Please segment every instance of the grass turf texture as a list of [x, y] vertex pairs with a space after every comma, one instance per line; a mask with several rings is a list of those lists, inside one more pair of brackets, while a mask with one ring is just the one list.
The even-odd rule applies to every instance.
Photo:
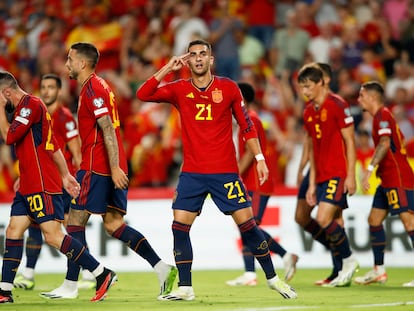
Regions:
[[[15, 288], [13, 292], [15, 304], [5, 304], [0, 307], [4, 310], [57, 310], [61, 311], [78, 310], [106, 310], [110, 311], [119, 310], [134, 311], [132, 310], [205, 311], [266, 311], [291, 310], [414, 310], [414, 288], [403, 288], [402, 284], [414, 279], [414, 268], [388, 268], [388, 282], [384, 285], [377, 284], [366, 286], [353, 284], [349, 287], [343, 288], [324, 288], [313, 285], [314, 281], [328, 275], [329, 269], [299, 269], [290, 284], [298, 291], [298, 298], [294, 300], [283, 299], [278, 293], [268, 288], [262, 271], [258, 270], [258, 280], [259, 284], [255, 287], [228, 287], [224, 281], [238, 277], [242, 272], [238, 270], [228, 271], [193, 271], [193, 285], [197, 299], [193, 301], [157, 301], [158, 283], [155, 273], [148, 272], [118, 273], [119, 280], [109, 292], [105, 301], [93, 303], [88, 301], [94, 295], [94, 290], [80, 290], [78, 299], [70, 300], [46, 300], [37, 295], [43, 291], [49, 291], [60, 285], [63, 279], [63, 274], [37, 274], [36, 279], [36, 285], [34, 290], [27, 291]], [[369, 268], [361, 268], [357, 275], [363, 275]]]

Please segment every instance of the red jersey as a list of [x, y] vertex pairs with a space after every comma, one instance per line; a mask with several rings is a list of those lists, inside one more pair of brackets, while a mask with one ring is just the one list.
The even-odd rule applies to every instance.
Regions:
[[378, 110], [373, 119], [373, 128], [372, 133], [375, 146], [377, 146], [381, 137], [386, 136], [390, 137], [391, 143], [390, 148], [385, 156], [378, 165], [377, 171], [377, 175], [381, 180], [382, 187], [387, 188], [392, 188], [397, 187], [414, 190], [414, 173], [408, 162], [403, 133], [402, 133], [392, 114], [388, 108], [383, 107]]
[[59, 146], [52, 132], [51, 123], [51, 117], [45, 105], [38, 97], [27, 95], [22, 97], [17, 107], [7, 135], [6, 143], [10, 145], [14, 144], [16, 155], [19, 161], [20, 183], [19, 192], [23, 195], [31, 194], [39, 192], [58, 193], [62, 193], [62, 180], [57, 167], [53, 159], [53, 153], [59, 150]]
[[73, 157], [70, 151], [66, 147], [67, 143], [71, 140], [79, 136], [79, 133], [76, 121], [69, 109], [63, 106], [59, 106], [53, 113], [51, 116], [52, 118], [52, 126], [55, 137], [63, 153], [67, 163], [69, 169], [72, 174], [75, 173], [75, 168], [72, 162]]
[[114, 94], [106, 82], [96, 74], [92, 74], [84, 83], [81, 90], [79, 98], [78, 111], [79, 133], [81, 140], [81, 145], [82, 159], [80, 167], [81, 170], [86, 170], [105, 175], [110, 175], [111, 173], [109, 160], [105, 145], [102, 131], [97, 123], [97, 119], [105, 115], [109, 115], [112, 121], [115, 131], [118, 144], [119, 156], [119, 164], [123, 171], [127, 174], [127, 161], [124, 150], [120, 132], [120, 123]]
[[238, 168], [234, 144], [232, 142], [232, 116], [234, 116], [245, 139], [256, 138], [257, 134], [255, 127], [248, 115], [238, 85], [228, 78], [213, 76], [212, 81], [203, 91], [193, 84], [191, 79], [174, 81], [159, 87], [159, 82], [153, 77], [144, 83], [137, 92], [137, 96], [140, 100], [158, 102], [169, 102], [179, 110], [182, 133], [183, 149], [184, 158], [182, 172], [214, 174], [219, 173], [238, 173]]
[[[256, 163], [254, 160], [251, 165], [247, 169], [241, 176], [244, 183], [248, 191], [259, 191], [263, 194], [272, 194], [273, 190], [273, 181], [271, 177], [273, 173], [269, 172], [269, 178], [261, 187], [256, 169]], [[266, 134], [261, 121], [259, 117], [256, 112], [252, 110], [248, 110], [248, 114], [254, 125], [256, 129], [261, 148], [264, 154], [267, 163], [269, 163], [269, 160], [266, 154], [267, 144]], [[246, 151], [246, 142], [243, 138], [239, 131], [238, 139], [239, 151], [240, 158], [242, 157]]]
[[349, 104], [342, 98], [334, 94], [330, 93], [322, 104], [317, 110], [312, 103], [306, 105], [303, 116], [304, 124], [305, 128], [312, 139], [314, 157], [316, 172], [316, 182], [319, 183], [326, 181], [334, 177], [340, 177], [345, 178], [347, 175], [347, 167], [346, 148], [341, 133], [341, 129], [354, 125], [353, 117], [351, 116]]

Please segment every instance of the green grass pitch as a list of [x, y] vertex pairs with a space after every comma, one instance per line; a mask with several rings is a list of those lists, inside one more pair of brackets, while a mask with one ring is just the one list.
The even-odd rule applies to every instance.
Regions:
[[[197, 299], [193, 301], [157, 301], [158, 283], [155, 273], [145, 272], [118, 273], [119, 280], [109, 292], [107, 297], [104, 301], [95, 303], [89, 302], [95, 290], [80, 290], [78, 299], [70, 300], [46, 300], [37, 295], [43, 291], [48, 291], [60, 285], [63, 279], [63, 274], [37, 274], [36, 279], [36, 285], [34, 290], [27, 291], [19, 289], [13, 291], [15, 303], [2, 305], [1, 310], [20, 310], [24, 311], [51, 310], [67, 311], [72, 310], [83, 310], [115, 311], [119, 310], [132, 311], [136, 310], [167, 311], [267, 311], [292, 310], [414, 310], [414, 288], [403, 288], [401, 284], [414, 279], [414, 268], [388, 268], [388, 282], [384, 285], [376, 285], [362, 286], [354, 284], [345, 288], [323, 288], [313, 285], [314, 281], [324, 277], [329, 273], [329, 269], [299, 269], [290, 284], [298, 291], [298, 298], [293, 300], [285, 300], [276, 292], [268, 288], [262, 271], [258, 270], [258, 280], [259, 284], [255, 287], [229, 287], [224, 282], [238, 276], [243, 271], [237, 270], [215, 271], [193, 271], [193, 285]], [[361, 275], [369, 269], [362, 267], [356, 275]]]

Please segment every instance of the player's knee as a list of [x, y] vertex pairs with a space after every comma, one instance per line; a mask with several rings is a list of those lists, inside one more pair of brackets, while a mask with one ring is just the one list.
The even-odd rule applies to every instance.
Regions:
[[107, 233], [111, 236], [120, 228], [126, 223], [121, 219], [116, 219], [112, 218], [109, 222], [109, 220], [104, 221], [104, 228]]
[[307, 217], [307, 216], [300, 213], [296, 213], [295, 216], [295, 222], [302, 227], [305, 227], [310, 220], [310, 217]]
[[24, 231], [24, 229], [12, 224], [9, 224], [6, 230], [6, 237], [9, 239], [23, 239], [25, 229]]
[[63, 238], [63, 233], [61, 232], [43, 232], [44, 238], [45, 243], [48, 245], [53, 247], [57, 249], [60, 249]]
[[369, 226], [376, 227], [380, 226], [382, 223], [382, 219], [375, 217], [371, 215], [368, 218], [368, 222]]

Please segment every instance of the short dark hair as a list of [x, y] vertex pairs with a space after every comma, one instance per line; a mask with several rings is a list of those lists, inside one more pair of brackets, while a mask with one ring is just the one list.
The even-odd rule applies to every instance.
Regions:
[[2, 88], [10, 87], [14, 89], [17, 89], [18, 87], [18, 83], [16, 79], [10, 72], [6, 71], [0, 71], [0, 90], [4, 89]]
[[239, 83], [238, 84], [239, 88], [243, 97], [246, 101], [248, 103], [254, 102], [255, 98], [255, 91], [253, 87], [248, 83], [241, 82]]
[[331, 80], [332, 78], [332, 69], [330, 65], [326, 63], [320, 62], [317, 63], [317, 64], [326, 76], [327, 75]]
[[57, 86], [60, 90], [62, 87], [62, 82], [61, 78], [57, 75], [52, 73], [48, 73], [50, 74], [45, 74], [41, 77], [41, 81], [48, 79], [52, 79], [55, 80]]
[[99, 60], [99, 52], [95, 46], [93, 44], [85, 42], [77, 42], [79, 43], [74, 43], [70, 48], [85, 56], [91, 63], [91, 68], [95, 68]]
[[361, 86], [361, 88], [365, 89], [367, 91], [372, 91], [378, 94], [379, 97], [381, 101], [384, 101], [385, 99], [385, 92], [384, 88], [380, 82], [378, 81], [370, 81], [363, 83]]
[[298, 75], [297, 80], [299, 83], [303, 83], [309, 80], [313, 82], [317, 83], [320, 81], [324, 82], [323, 77], [323, 72], [321, 68], [316, 63], [312, 63], [304, 66], [300, 69]]
[[196, 40], [191, 41], [188, 46], [187, 51], [189, 51], [190, 47], [194, 46], [195, 45], [203, 45], [207, 47], [210, 52], [211, 52], [212, 48], [210, 43], [204, 40], [200, 39], [196, 39]]

